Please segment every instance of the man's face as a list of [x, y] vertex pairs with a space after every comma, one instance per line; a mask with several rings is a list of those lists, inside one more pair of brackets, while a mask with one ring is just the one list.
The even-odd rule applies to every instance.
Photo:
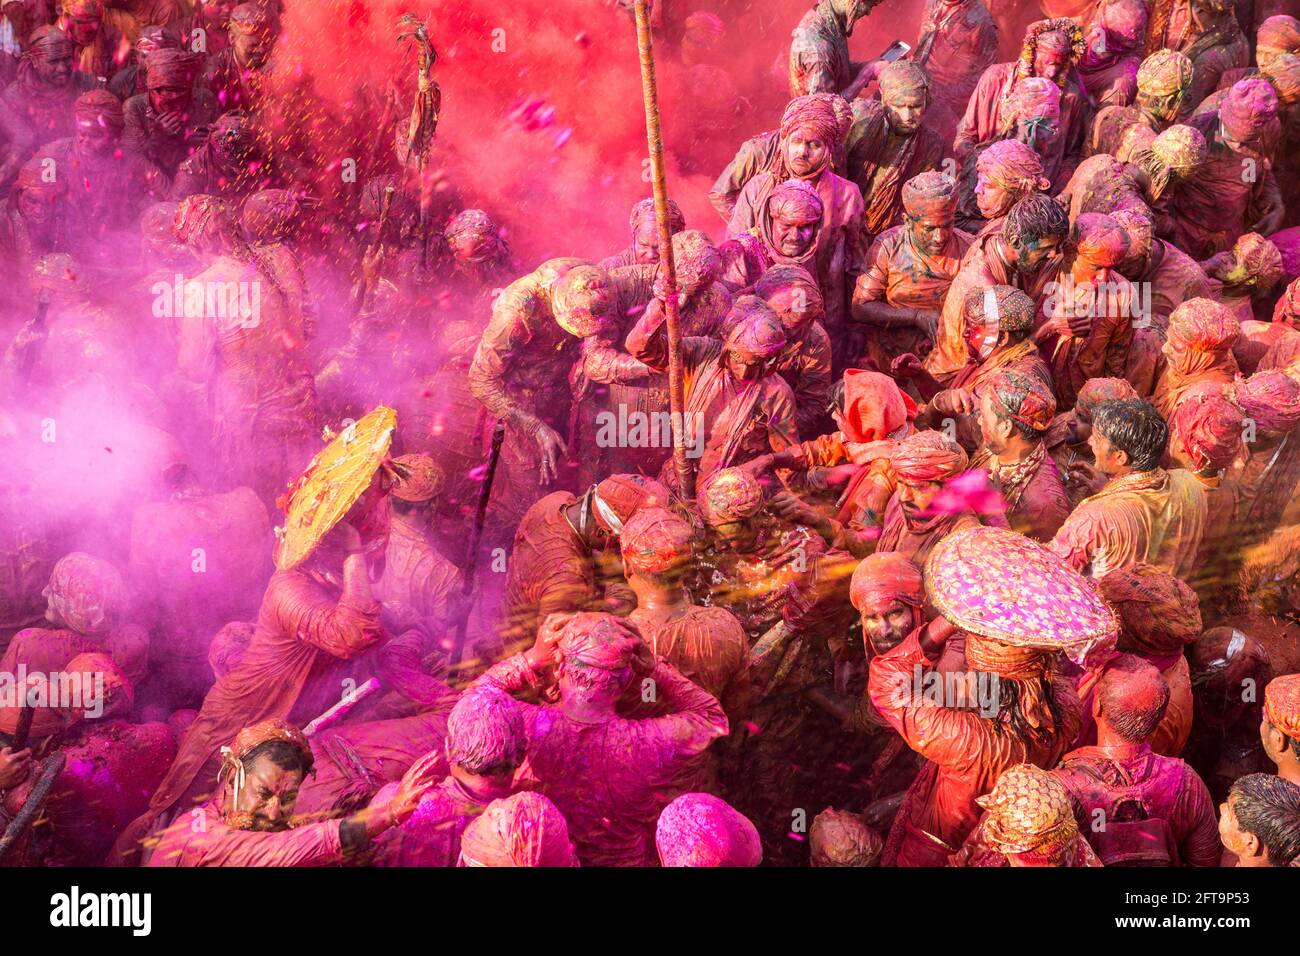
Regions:
[[192, 96], [192, 89], [187, 86], [178, 85], [157, 88], [149, 90], [149, 101], [155, 112], [161, 115], [170, 114], [179, 114], [188, 109]]
[[867, 16], [881, 0], [841, 0], [841, 6], [844, 12], [846, 33], [851, 33], [856, 23]]
[[102, 157], [110, 155], [117, 149], [121, 134], [119, 130], [98, 118], [78, 120], [76, 126], [76, 144], [79, 151], [84, 154], [89, 154]]
[[992, 220], [1003, 216], [1017, 200], [1018, 196], [1001, 183], [988, 177], [985, 172], [979, 171], [977, 177], [975, 192], [977, 205], [981, 214], [985, 219]]
[[55, 192], [36, 188], [25, 188], [20, 191], [18, 198], [19, 212], [27, 223], [37, 225], [43, 225], [52, 218], [56, 202]]
[[71, 52], [57, 54], [47, 58], [38, 58], [35, 62], [37, 75], [44, 83], [59, 87], [66, 86], [71, 80], [73, 69], [73, 58]]
[[900, 136], [911, 136], [919, 132], [928, 105], [927, 96], [923, 91], [910, 91], [896, 95], [884, 103], [887, 121], [892, 130]]
[[900, 600], [891, 600], [875, 605], [869, 605], [862, 610], [860, 616], [864, 638], [869, 642], [868, 653], [883, 654], [895, 647], [904, 640], [914, 627], [914, 613], [912, 607]]
[[931, 516], [931, 506], [942, 490], [942, 482], [936, 481], [911, 482], [900, 480], [897, 486], [897, 493], [902, 513], [906, 522], [910, 525], [923, 522]]
[[1088, 443], [1093, 454], [1097, 470], [1106, 475], [1111, 476], [1119, 474], [1128, 464], [1127, 453], [1114, 447], [1108, 439], [1098, 430], [1094, 428], [1089, 432]]
[[1082, 414], [1076, 409], [1069, 421], [1067, 427], [1067, 443], [1075, 445], [1082, 443], [1090, 443], [1092, 432], [1092, 424], [1090, 418]]
[[1220, 804], [1219, 833], [1223, 846], [1239, 858], [1251, 858], [1257, 854], [1259, 847], [1257, 838], [1241, 829], [1235, 813], [1235, 795], [1230, 794], [1228, 799]]
[[1049, 236], [1034, 240], [1023, 240], [1012, 244], [1015, 260], [1015, 268], [1022, 274], [1031, 274], [1039, 268], [1052, 256], [1058, 251], [1061, 241], [1061, 237]]
[[801, 335], [813, 321], [814, 315], [807, 290], [792, 285], [778, 290], [766, 302], [776, 312], [789, 338]]
[[1118, 281], [1119, 277], [1114, 267], [1098, 265], [1081, 256], [1076, 256], [1071, 271], [1072, 276], [1078, 285], [1090, 285], [1100, 287], [1107, 286]]
[[816, 235], [819, 222], [799, 222], [778, 218], [773, 220], [773, 238], [775, 246], [782, 255], [792, 258], [803, 256], [811, 247]]
[[991, 390], [984, 389], [978, 404], [977, 418], [982, 438], [988, 450], [995, 454], [1000, 454], [1006, 451], [1012, 428], [1010, 421], [1000, 418], [995, 410]]
[[79, 46], [86, 46], [92, 43], [100, 32], [101, 18], [96, 15], [80, 15], [69, 18], [67, 31], [73, 42]]
[[722, 550], [727, 550], [737, 552], [744, 552], [749, 546], [753, 538], [753, 531], [750, 522], [739, 521], [724, 523], [709, 527], [716, 546]]
[[984, 316], [982, 310], [974, 315], [968, 315], [964, 325], [964, 339], [970, 358], [980, 361], [988, 357], [996, 346], [1000, 334], [997, 322]]
[[726, 349], [726, 365], [728, 369], [735, 378], [744, 382], [755, 381], [769, 374], [777, 359], [766, 359], [732, 349]]
[[1070, 60], [1070, 54], [1069, 50], [1040, 43], [1036, 51], [1034, 62], [1034, 75], [1047, 79], [1059, 85], [1069, 66]]
[[251, 129], [246, 126], [238, 124], [223, 125], [212, 132], [211, 140], [215, 150], [220, 157], [230, 162], [242, 162], [252, 158], [255, 152], [255, 138]]
[[259, 69], [264, 65], [275, 43], [275, 34], [270, 30], [255, 30], [250, 32], [235, 32], [230, 39], [238, 61], [249, 69]]
[[810, 176], [825, 166], [829, 157], [829, 145], [807, 129], [793, 131], [786, 144], [786, 161], [793, 174], [802, 177]]
[[643, 220], [633, 233], [633, 246], [636, 262], [640, 264], [658, 264], [660, 256], [657, 227], [656, 221], [652, 217], [647, 220]]
[[912, 241], [921, 252], [930, 255], [937, 255], [943, 252], [951, 237], [954, 226], [953, 215], [931, 215], [908, 219]]
[[282, 831], [288, 828], [303, 777], [302, 772], [281, 768], [266, 756], [262, 756], [245, 767], [245, 779], [243, 788], [238, 792], [235, 812], [252, 814], [252, 830], [267, 832]]

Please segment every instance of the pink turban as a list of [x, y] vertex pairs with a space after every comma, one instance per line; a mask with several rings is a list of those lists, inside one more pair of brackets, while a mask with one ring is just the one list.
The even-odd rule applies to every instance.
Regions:
[[1076, 233], [1075, 246], [1080, 257], [1095, 267], [1115, 267], [1125, 259], [1129, 251], [1128, 234], [1122, 226], [1109, 216], [1097, 213], [1084, 213], [1079, 216], [1075, 226]]
[[444, 228], [444, 238], [448, 246], [459, 259], [470, 262], [480, 262], [500, 253], [504, 246], [501, 230], [482, 209], [467, 209], [457, 214]]
[[1197, 595], [1189, 586], [1179, 579], [1150, 565], [1138, 564], [1111, 571], [1097, 581], [1102, 595], [1116, 611], [1121, 627], [1117, 649], [1124, 652], [1159, 657], [1180, 653], [1183, 647], [1198, 638], [1203, 630]]
[[124, 127], [124, 114], [121, 100], [105, 89], [95, 89], [82, 94], [74, 102], [74, 116], [78, 123], [88, 122], [119, 130]]
[[939, 482], [948, 480], [965, 471], [968, 465], [967, 453], [956, 442], [938, 431], [928, 430], [918, 432], [902, 440], [897, 450], [890, 460], [893, 472], [899, 480], [911, 482]]
[[614, 671], [630, 667], [634, 661], [637, 650], [644, 642], [631, 624], [611, 614], [600, 612], [582, 612], [577, 614], [563, 626], [557, 648], [559, 660], [573, 662], [591, 668]]
[[988, 179], [1016, 192], [1034, 192], [1047, 190], [1051, 185], [1050, 180], [1045, 177], [1041, 157], [1030, 147], [1014, 139], [996, 141], [981, 153], [976, 162], [977, 171]]
[[[722, 270], [722, 262], [719, 252], [708, 235], [699, 230], [683, 230], [675, 233], [672, 238], [672, 244], [676, 279], [679, 293], [689, 296], [713, 284]], [[665, 294], [663, 273], [661, 264], [656, 274], [654, 294], [661, 299]]]
[[72, 56], [74, 49], [73, 42], [60, 27], [51, 25], [39, 26], [30, 33], [27, 46], [22, 55], [24, 59], [39, 60], [49, 60], [64, 56]]
[[1198, 389], [1190, 392], [1176, 406], [1169, 422], [1171, 441], [1176, 441], [1187, 453], [1197, 473], [1209, 471], [1217, 472], [1227, 467], [1236, 457], [1242, 446], [1244, 411], [1215, 389]]
[[775, 312], [762, 299], [749, 294], [736, 299], [724, 324], [728, 329], [724, 342], [727, 349], [752, 359], [769, 359], [779, 355], [787, 343], [784, 328]]
[[698, 496], [698, 506], [706, 524], [715, 527], [751, 518], [761, 510], [765, 502], [765, 495], [762, 485], [753, 475], [738, 468], [724, 468], [716, 471], [703, 483]]
[[679, 565], [691, 557], [693, 550], [694, 533], [689, 523], [663, 508], [651, 507], [642, 509], [630, 518], [620, 534], [620, 545], [625, 570], [634, 574], [660, 574]]
[[794, 98], [787, 106], [783, 114], [779, 131], [780, 140], [784, 141], [800, 128], [807, 128], [830, 148], [844, 142], [852, 122], [851, 109], [842, 96], [826, 93], [815, 93]]
[[466, 866], [503, 867], [573, 867], [579, 865], [569, 834], [566, 821], [558, 809], [548, 798], [537, 792], [525, 791], [492, 802], [465, 830], [461, 842], [461, 862]]
[[1206, 298], [1198, 298], [1185, 301], [1176, 308], [1170, 317], [1167, 335], [1168, 343], [1176, 349], [1206, 352], [1222, 352], [1231, 348], [1240, 333], [1240, 324], [1231, 311], [1222, 304]]
[[[643, 224], [656, 222], [655, 201], [652, 197], [637, 202], [632, 208], [629, 219], [629, 227], [632, 232], [637, 232]], [[667, 199], [670, 233], [676, 234], [685, 228], [685, 218], [675, 200]]]
[[684, 793], [668, 804], [661, 813], [656, 828], [656, 844], [662, 865], [666, 867], [757, 867], [762, 861], [762, 848], [758, 833], [752, 822], [718, 797], [705, 793]]
[[789, 331], [799, 331], [810, 321], [820, 320], [824, 315], [824, 299], [818, 282], [807, 269], [800, 265], [790, 263], [773, 265], [763, 273], [754, 287], [754, 293], [776, 310], [773, 300], [782, 292], [797, 290], [803, 293], [802, 310], [792, 308], [778, 313], [783, 326]]
[[896, 601], [918, 608], [926, 602], [922, 571], [903, 554], [895, 552], [869, 554], [854, 569], [850, 584], [850, 601], [860, 613], [872, 609], [880, 609]]
[[1235, 83], [1220, 105], [1219, 116], [1226, 134], [1234, 141], [1246, 144], [1253, 144], [1269, 129], [1278, 116], [1279, 102], [1277, 94], [1266, 80], [1256, 77], [1251, 77]]
[[894, 380], [878, 372], [848, 368], [844, 374], [844, 434], [847, 441], [857, 443], [873, 442], [888, 439], [915, 418], [918, 410], [911, 398], [899, 388]]
[[772, 192], [768, 200], [768, 211], [772, 219], [794, 224], [807, 224], [820, 223], [823, 218], [823, 205], [820, 197], [815, 188], [804, 180], [790, 179], [777, 186]]
[[177, 241], [192, 246], [199, 246], [220, 236], [232, 236], [236, 234], [235, 214], [230, 204], [217, 196], [206, 194], [196, 194], [181, 200], [177, 206], [172, 228], [173, 236]]
[[955, 212], [958, 200], [958, 183], [951, 177], [939, 171], [929, 171], [918, 174], [904, 184], [901, 191], [901, 200], [907, 216], [912, 219], [936, 218], [941, 219], [951, 219]]
[[1261, 432], [1275, 437], [1289, 433], [1300, 421], [1300, 385], [1279, 370], [1264, 370], [1236, 383], [1235, 396], [1249, 421], [1253, 421]]
[[45, 592], [63, 625], [83, 635], [92, 636], [104, 634], [111, 630], [125, 611], [126, 597], [125, 585], [120, 574], [114, 566], [106, 561], [81, 552], [74, 552], [63, 557], [54, 566]]

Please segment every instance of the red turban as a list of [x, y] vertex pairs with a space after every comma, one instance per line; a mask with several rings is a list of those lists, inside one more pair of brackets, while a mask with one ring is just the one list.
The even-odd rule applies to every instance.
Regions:
[[752, 822], [720, 798], [708, 793], [685, 793], [670, 802], [661, 813], [656, 828], [656, 845], [661, 863], [664, 867], [757, 867], [762, 861], [762, 848], [758, 832]]
[[1115, 378], [1094, 378], [1088, 380], [1080, 390], [1076, 400], [1075, 409], [1076, 415], [1090, 422], [1093, 409], [1103, 401], [1134, 399], [1138, 397], [1134, 386], [1125, 379]]
[[1097, 213], [1084, 213], [1079, 216], [1075, 226], [1076, 232], [1075, 244], [1078, 254], [1086, 261], [1094, 266], [1112, 268], [1120, 264], [1129, 253], [1129, 236], [1122, 226], [1109, 216]]
[[849, 867], [862, 868], [876, 866], [883, 851], [884, 841], [877, 832], [864, 822], [858, 814], [828, 808], [816, 816], [809, 830], [810, 862], [813, 867]]
[[39, 26], [30, 33], [27, 46], [22, 55], [25, 58], [36, 60], [46, 60], [72, 55], [74, 51], [73, 42], [62, 29], [52, 25]]
[[1040, 77], [1028, 77], [1017, 81], [1007, 95], [1003, 107], [1008, 127], [1018, 122], [1056, 126], [1061, 119], [1061, 90], [1054, 82]]
[[1264, 709], [1269, 722], [1277, 729], [1292, 739], [1300, 739], [1300, 674], [1287, 674], [1273, 679], [1266, 686], [1264, 697]]
[[395, 459], [394, 464], [399, 468], [399, 478], [392, 486], [390, 493], [394, 499], [409, 502], [424, 502], [432, 500], [441, 491], [445, 478], [442, 468], [429, 455], [416, 453], [405, 455]]
[[957, 182], [951, 177], [939, 171], [926, 171], [915, 176], [902, 185], [901, 200], [907, 216], [912, 219], [934, 218], [939, 219], [951, 219], [956, 211], [958, 196]]
[[644, 642], [631, 624], [611, 614], [600, 612], [580, 612], [568, 621], [563, 628], [557, 648], [559, 659], [565, 662], [573, 662], [587, 667], [613, 671], [631, 667], [638, 649]]
[[724, 340], [725, 348], [749, 359], [770, 359], [779, 355], [787, 343], [784, 328], [776, 314], [761, 298], [751, 295], [737, 297], [723, 325], [728, 329]]
[[509, 695], [491, 686], [479, 686], [462, 694], [447, 717], [446, 756], [450, 763], [476, 774], [492, 773], [515, 768], [524, 761], [527, 740], [522, 711], [518, 703]]
[[965, 471], [968, 464], [967, 453], [954, 441], [938, 431], [927, 430], [919, 432], [904, 439], [891, 459], [892, 470], [899, 480], [910, 482], [939, 482], [948, 480]]
[[821, 222], [823, 217], [823, 205], [817, 190], [802, 179], [789, 179], [777, 186], [772, 192], [768, 200], [768, 212], [772, 219], [788, 223], [805, 225]]
[[1242, 446], [1244, 411], [1226, 398], [1221, 390], [1190, 391], [1176, 406], [1169, 422], [1171, 440], [1176, 441], [1186, 451], [1197, 473], [1222, 471], [1235, 459]]
[[976, 170], [990, 180], [1012, 191], [1027, 193], [1045, 191], [1052, 185], [1044, 174], [1041, 157], [1030, 147], [1014, 139], [1006, 139], [994, 143], [980, 153], [976, 161]]
[[844, 374], [844, 436], [847, 441], [857, 443], [880, 441], [893, 436], [916, 417], [918, 410], [911, 397], [904, 393], [892, 379], [878, 372], [848, 368]]
[[854, 608], [861, 612], [866, 612], [870, 609], [882, 609], [897, 600], [918, 609], [924, 604], [925, 596], [922, 572], [910, 559], [898, 552], [868, 554], [854, 569], [850, 584], [850, 598]]
[[803, 128], [809, 128], [815, 137], [831, 148], [843, 143], [852, 121], [851, 111], [846, 101], [836, 94], [816, 93], [795, 98], [787, 106], [783, 114], [779, 131], [780, 140], [785, 141], [796, 131]]
[[999, 414], [1039, 432], [1043, 432], [1048, 429], [1056, 413], [1056, 401], [1052, 390], [1036, 375], [1025, 374], [1011, 369], [1003, 369], [994, 373], [980, 388], [988, 390], [992, 397], [994, 406]]
[[179, 49], [163, 48], [150, 51], [145, 58], [146, 84], [149, 90], [171, 87], [189, 87], [193, 82], [200, 64], [200, 57]]
[[120, 130], [124, 127], [124, 114], [121, 100], [105, 89], [97, 89], [86, 92], [77, 98], [74, 105], [74, 115], [77, 123], [94, 123], [102, 126]]
[[693, 549], [694, 533], [689, 523], [661, 507], [650, 507], [641, 509], [628, 520], [620, 535], [620, 545], [625, 570], [634, 574], [660, 574], [689, 559]]
[[724, 468], [716, 471], [703, 483], [698, 496], [698, 506], [706, 523], [714, 527], [751, 518], [761, 510], [765, 502], [765, 495], [762, 485], [753, 475], [738, 468]]
[[72, 630], [87, 636], [104, 635], [111, 630], [125, 610], [126, 594], [122, 577], [115, 567], [108, 562], [81, 552], [74, 552], [60, 559], [54, 566], [45, 592], [61, 623]]
[[1300, 21], [1292, 16], [1282, 14], [1269, 17], [1260, 24], [1257, 31], [1257, 48], [1293, 53], [1300, 53]]
[[1234, 141], [1246, 144], [1253, 144], [1267, 131], [1277, 118], [1279, 110], [1278, 95], [1265, 79], [1251, 77], [1235, 83], [1220, 105], [1219, 116], [1226, 134]]
[[597, 485], [593, 498], [593, 507], [597, 521], [608, 533], [619, 534], [624, 524], [639, 510], [646, 507], [666, 507], [669, 503], [670, 493], [666, 487], [657, 480], [637, 474], [614, 474], [604, 479]]
[[548, 798], [535, 791], [525, 791], [492, 802], [465, 830], [461, 840], [461, 863], [466, 866], [503, 867], [571, 867], [579, 865], [563, 815]]
[[1146, 564], [1138, 564], [1114, 570], [1099, 579], [1098, 585], [1103, 596], [1114, 608], [1121, 626], [1117, 650], [1158, 658], [1180, 653], [1184, 646], [1195, 640], [1202, 633], [1202, 620], [1197, 595], [1187, 584], [1170, 574]]
[[1185, 301], [1176, 308], [1170, 317], [1166, 340], [1174, 348], [1213, 353], [1226, 351], [1232, 347], [1240, 332], [1240, 323], [1226, 306], [1207, 298], [1198, 298]]
[[1236, 383], [1235, 396], [1249, 421], [1254, 422], [1258, 429], [1268, 435], [1277, 436], [1289, 433], [1300, 421], [1300, 385], [1279, 370], [1264, 370]]

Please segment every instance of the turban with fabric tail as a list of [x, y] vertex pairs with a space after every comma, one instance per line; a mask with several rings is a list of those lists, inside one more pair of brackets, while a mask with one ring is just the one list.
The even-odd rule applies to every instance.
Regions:
[[1139, 94], [1158, 99], [1182, 94], [1190, 87], [1194, 76], [1194, 68], [1191, 60], [1183, 54], [1169, 49], [1160, 49], [1145, 59], [1139, 68], [1137, 75], [1137, 87]]
[[192, 84], [201, 64], [201, 58], [196, 55], [174, 48], [159, 48], [150, 51], [145, 57], [146, 85], [149, 90], [173, 87], [188, 87]]
[[907, 216], [914, 220], [931, 218], [950, 221], [956, 210], [958, 199], [958, 184], [952, 177], [937, 171], [927, 171], [914, 176], [903, 185], [901, 192], [901, 200]]
[[831, 808], [823, 811], [816, 816], [809, 830], [810, 862], [813, 867], [842, 867], [863, 868], [877, 865], [883, 850], [884, 842], [880, 835], [856, 814]]
[[620, 534], [624, 524], [642, 508], [651, 507], [668, 507], [671, 492], [657, 480], [638, 474], [621, 473], [608, 476], [596, 485], [593, 495], [593, 509], [597, 521], [604, 530], [613, 534]]
[[1296, 53], [1300, 52], [1300, 20], [1288, 15], [1282, 14], [1269, 17], [1260, 24], [1257, 31], [1257, 49]]
[[988, 812], [984, 824], [984, 834], [990, 844], [1003, 853], [1019, 854], [1030, 853], [1047, 858], [1059, 852], [1080, 837], [1069, 792], [1055, 775], [1025, 762], [1004, 771], [990, 793], [976, 798], [976, 803]]
[[844, 374], [844, 390], [843, 433], [847, 441], [857, 443], [881, 441], [892, 437], [916, 417], [918, 410], [911, 397], [902, 391], [894, 380], [879, 372], [849, 368]]
[[[1024, 333], [1032, 327], [1036, 312], [1036, 306], [1032, 298], [1020, 290], [1008, 285], [995, 285], [990, 287], [970, 289], [963, 301], [963, 319], [968, 324], [975, 321], [984, 326], [991, 326], [990, 318], [996, 319], [998, 330], [1015, 333]], [[989, 312], [990, 304], [995, 311], [995, 315], [990, 317]]]
[[1029, 375], [1010, 369], [1002, 369], [995, 373], [980, 387], [991, 395], [994, 407], [1001, 417], [1008, 418], [1041, 433], [1049, 428], [1056, 412], [1056, 400], [1052, 391], [1037, 375]]
[[661, 813], [657, 823], [655, 840], [661, 864], [666, 867], [757, 867], [762, 861], [762, 847], [757, 829], [751, 821], [722, 799], [707, 793], [685, 793], [672, 800]]
[[63, 625], [81, 634], [91, 636], [105, 634], [111, 630], [125, 609], [126, 595], [124, 582], [118, 570], [111, 563], [82, 552], [74, 552], [63, 557], [54, 565], [46, 591], [53, 607]]
[[393, 462], [399, 468], [399, 479], [393, 483], [390, 493], [392, 497], [402, 501], [413, 502], [423, 502], [432, 500], [442, 489], [445, 479], [443, 469], [428, 454], [414, 453], [400, 456]]
[[1274, 437], [1289, 433], [1300, 421], [1300, 384], [1279, 370], [1264, 370], [1237, 382], [1235, 386], [1235, 397], [1249, 421], [1253, 422], [1261, 432]]
[[[656, 222], [655, 201], [652, 197], [637, 202], [632, 208], [629, 219], [629, 228], [633, 233], [637, 232], [644, 223]], [[668, 198], [667, 202], [670, 233], [676, 233], [685, 228], [685, 218], [680, 208], [674, 200]]]
[[888, 104], [897, 97], [907, 95], [924, 94], [928, 96], [930, 80], [925, 70], [911, 61], [902, 60], [889, 63], [880, 73], [878, 80], [882, 101]]
[[1179, 177], [1185, 177], [1205, 163], [1209, 155], [1208, 144], [1203, 134], [1194, 127], [1179, 124], [1170, 127], [1155, 137], [1150, 150], [1157, 160]]
[[896, 600], [917, 609], [921, 608], [926, 600], [922, 571], [902, 553], [894, 552], [869, 554], [854, 569], [850, 584], [850, 600], [856, 610], [863, 612], [872, 609], [881, 609]]
[[105, 89], [96, 89], [84, 93], [77, 98], [74, 105], [74, 116], [78, 123], [93, 123], [118, 130], [124, 128], [124, 114], [121, 100]]
[[563, 815], [548, 798], [535, 791], [523, 791], [506, 798], [493, 801], [465, 830], [461, 840], [461, 862], [466, 866], [501, 867], [573, 867], [579, 865]]
[[661, 507], [649, 507], [641, 509], [628, 520], [620, 534], [620, 547], [625, 569], [632, 574], [661, 574], [681, 564], [692, 556], [693, 551], [694, 531], [688, 522]]
[[1129, 251], [1129, 241], [1127, 231], [1110, 216], [1098, 213], [1084, 213], [1079, 216], [1075, 226], [1075, 245], [1078, 255], [1093, 266], [1114, 268], [1125, 259]]
[[734, 301], [724, 324], [727, 330], [724, 341], [725, 349], [749, 359], [770, 359], [779, 355], [787, 343], [784, 328], [775, 312], [761, 299], [754, 295], [741, 296]]
[[1235, 83], [1220, 105], [1219, 116], [1225, 133], [1236, 142], [1247, 144], [1255, 143], [1268, 131], [1277, 118], [1279, 110], [1279, 96], [1265, 79], [1252, 77]]
[[1264, 697], [1264, 709], [1270, 723], [1287, 736], [1293, 739], [1300, 739], [1300, 674], [1287, 674], [1273, 679], [1266, 686]]
[[1232, 347], [1240, 332], [1240, 323], [1226, 306], [1207, 298], [1195, 298], [1182, 303], [1171, 313], [1166, 339], [1174, 348], [1213, 353], [1226, 351]]
[[1111, 571], [1097, 581], [1103, 596], [1114, 608], [1120, 623], [1120, 633], [1116, 650], [1152, 657], [1164, 657], [1181, 653], [1184, 647], [1202, 634], [1202, 620], [1197, 595], [1187, 584], [1170, 574], [1148, 564], [1136, 564]]
[[753, 475], [738, 468], [724, 468], [716, 471], [705, 481], [698, 494], [698, 507], [706, 523], [713, 527], [745, 520], [757, 514], [765, 504], [765, 493], [762, 485]]
[[1052, 185], [1044, 173], [1041, 157], [1030, 147], [1014, 139], [996, 141], [982, 152], [976, 160], [977, 171], [988, 179], [1012, 191], [1026, 193], [1045, 191]]
[[580, 265], [570, 269], [555, 285], [550, 295], [553, 317], [563, 330], [580, 339], [596, 333], [613, 315], [617, 300], [613, 285], [605, 270], [593, 265]]
[[557, 647], [557, 654], [560, 661], [602, 670], [614, 671], [631, 667], [638, 649], [644, 642], [633, 624], [611, 614], [600, 612], [581, 612], [573, 616], [563, 627]]
[[926, 430], [916, 433], [902, 440], [890, 459], [893, 472], [899, 480], [910, 482], [939, 482], [948, 480], [965, 471], [968, 465], [967, 453], [955, 441], [938, 431]]
[[1180, 400], [1174, 410], [1169, 422], [1171, 442], [1176, 442], [1185, 450], [1197, 473], [1221, 471], [1233, 462], [1242, 447], [1244, 411], [1217, 389], [1195, 389]]

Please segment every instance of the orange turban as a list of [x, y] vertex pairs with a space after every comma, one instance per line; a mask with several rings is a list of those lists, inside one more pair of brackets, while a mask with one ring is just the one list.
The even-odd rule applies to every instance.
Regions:
[[1202, 634], [1202, 622], [1197, 595], [1187, 584], [1170, 574], [1147, 564], [1137, 564], [1112, 571], [1100, 578], [1098, 584], [1102, 594], [1115, 610], [1121, 626], [1117, 650], [1153, 657], [1165, 657], [1177, 653]]
[[1300, 674], [1289, 674], [1273, 678], [1266, 687], [1264, 695], [1265, 712], [1270, 723], [1287, 736], [1294, 739], [1300, 739]]
[[1186, 451], [1198, 473], [1209, 471], [1217, 472], [1227, 467], [1236, 457], [1242, 446], [1244, 411], [1220, 392], [1211, 389], [1192, 391], [1178, 403], [1170, 419], [1171, 441], [1176, 441]]
[[689, 523], [663, 508], [649, 507], [641, 509], [627, 521], [620, 534], [620, 546], [625, 569], [630, 573], [660, 574], [676, 566], [690, 557], [693, 550], [694, 533]]
[[936, 482], [948, 480], [965, 471], [968, 465], [968, 455], [955, 441], [937, 431], [925, 430], [903, 439], [891, 460], [892, 470], [899, 480], [913, 482]]
[[911, 397], [902, 391], [894, 380], [878, 372], [849, 368], [844, 374], [844, 435], [846, 440], [853, 443], [863, 443], [883, 440], [893, 436], [916, 417], [918, 410]]
[[525, 791], [492, 802], [465, 830], [461, 842], [461, 863], [466, 866], [501, 867], [571, 867], [579, 865], [564, 817], [548, 798], [534, 791]]
[[922, 572], [909, 558], [898, 552], [868, 554], [854, 569], [850, 584], [850, 599], [855, 609], [861, 612], [883, 608], [896, 601], [918, 608], [924, 604], [925, 594]]

